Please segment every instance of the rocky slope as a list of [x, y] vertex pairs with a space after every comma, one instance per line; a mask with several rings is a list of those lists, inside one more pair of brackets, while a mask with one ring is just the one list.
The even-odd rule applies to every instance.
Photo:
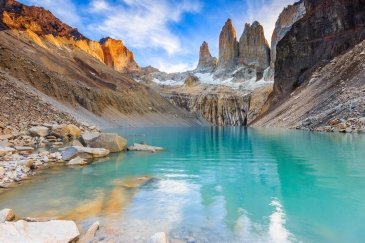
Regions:
[[277, 48], [277, 57], [275, 65], [275, 74], [274, 91], [264, 108], [269, 110], [252, 124], [255, 126], [278, 127], [286, 127], [321, 131], [362, 132], [365, 128], [365, 105], [363, 97], [365, 90], [365, 67], [363, 62], [365, 55], [365, 1], [317, 0], [319, 1], [305, 0], [306, 14], [296, 22], [283, 38], [279, 42]]
[[12, 0], [3, 0], [0, 4], [0, 16], [2, 29], [9, 29], [23, 31], [28, 31], [39, 42], [37, 37], [44, 37], [59, 47], [63, 47], [70, 45], [77, 47], [118, 71], [127, 71], [131, 69], [135, 70], [139, 68], [133, 57], [133, 53], [125, 47], [122, 41], [109, 38], [105, 38], [98, 42], [90, 40], [84, 36], [76, 29], [69, 26], [58, 19], [50, 12], [42, 8], [33, 6], [27, 6]]
[[[38, 7], [28, 7], [17, 2], [8, 0], [1, 2], [1, 22], [4, 28], [0, 33], [0, 70], [9, 77], [14, 83], [30, 85], [38, 96], [49, 101], [54, 107], [70, 114], [80, 120], [87, 121], [103, 126], [142, 126], [171, 125], [195, 125], [201, 123], [193, 119], [190, 114], [181, 109], [174, 106], [150, 88], [136, 82], [128, 76], [118, 71], [126, 67], [135, 68], [139, 67], [133, 61], [133, 57], [120, 41], [116, 41], [109, 39], [104, 40], [100, 43], [86, 39], [75, 30], [55, 18], [50, 12]], [[11, 20], [15, 23], [21, 22], [19, 25], [11, 25]], [[105, 66], [104, 57], [108, 60]]]
[[343, 0], [304, 0], [306, 14], [294, 24], [287, 34], [278, 42], [276, 50], [274, 94], [273, 95], [273, 103], [279, 102], [289, 95], [294, 89], [302, 84], [311, 74], [317, 66], [327, 62], [350, 49], [365, 38], [365, 0], [355, 0], [351, 1]]
[[365, 42], [365, 40], [348, 52], [335, 58], [328, 63], [320, 66], [315, 69], [309, 78], [304, 81], [296, 90], [289, 95], [288, 99], [271, 112], [267, 114], [252, 124], [253, 126], [264, 127], [280, 127], [332, 132], [365, 132]]

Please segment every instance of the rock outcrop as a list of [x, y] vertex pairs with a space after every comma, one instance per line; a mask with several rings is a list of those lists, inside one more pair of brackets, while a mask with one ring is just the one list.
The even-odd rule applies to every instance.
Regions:
[[270, 75], [272, 79], [273, 79], [276, 57], [276, 47], [278, 43], [286, 34], [292, 27], [292, 25], [300, 19], [305, 15], [306, 11], [304, 4], [304, 0], [302, 0], [298, 2], [288, 6], [283, 10], [279, 16], [278, 20], [276, 21], [275, 28], [272, 35], [271, 44], [271, 55], [270, 70], [271, 74]]
[[121, 40], [115, 40], [109, 37], [103, 39], [99, 42], [90, 40], [84, 36], [76, 29], [71, 27], [57, 19], [51, 12], [39, 7], [24, 5], [15, 1], [5, 0], [0, 6], [0, 28], [2, 25], [2, 29], [9, 29], [21, 31], [27, 31], [28, 35], [39, 45], [45, 48], [48, 48], [40, 36], [58, 47], [72, 46], [77, 47], [102, 62], [111, 67], [117, 71], [124, 72], [132, 70], [138, 70], [139, 66], [134, 59], [133, 53], [125, 46]]
[[118, 71], [138, 70], [139, 68], [138, 64], [135, 62], [133, 53], [127, 48], [126, 48], [121, 40], [115, 40], [111, 38], [107, 37], [109, 38], [105, 38], [100, 41], [104, 55], [104, 63]]
[[184, 93], [176, 94], [177, 93], [166, 96], [172, 103], [190, 112], [193, 112], [203, 117], [212, 124], [218, 126], [242, 126], [246, 125], [247, 121], [247, 114], [249, 102], [249, 97], [243, 97], [239, 95], [231, 94], [221, 94], [217, 93], [205, 94], [199, 94], [193, 95], [188, 93]]
[[197, 67], [196, 70], [202, 72], [211, 72], [216, 68], [217, 64], [217, 58], [213, 57], [212, 56], [209, 49], [208, 43], [204, 41], [201, 46], [200, 48], [199, 57], [199, 62]]
[[218, 69], [230, 69], [235, 68], [237, 64], [238, 54], [238, 44], [237, 40], [236, 31], [232, 23], [231, 19], [228, 19], [222, 29], [220, 34], [219, 41], [219, 52]]
[[67, 25], [62, 22], [57, 18], [50, 12], [40, 7], [28, 6], [22, 4], [16, 1], [12, 0], [2, 0], [0, 3], [0, 22], [6, 27], [11, 29], [24, 30], [30, 30], [38, 35], [45, 35], [50, 34], [54, 36], [64, 37], [69, 38], [73, 38], [76, 40], [86, 39], [78, 30]]
[[350, 49], [365, 38], [365, 0], [305, 0], [306, 14], [292, 26], [290, 30], [277, 45], [276, 52], [274, 94], [272, 103], [276, 103], [286, 98], [292, 91], [298, 87], [308, 78], [315, 68], [326, 63], [335, 57]]
[[264, 34], [264, 28], [259, 22], [255, 21], [252, 25], [246, 24], [242, 35], [239, 41], [239, 63], [245, 65], [249, 66], [253, 66], [261, 70], [265, 69], [269, 66], [270, 62], [270, 48]]

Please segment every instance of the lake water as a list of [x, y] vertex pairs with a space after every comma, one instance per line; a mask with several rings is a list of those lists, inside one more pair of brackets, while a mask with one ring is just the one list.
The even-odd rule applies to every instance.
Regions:
[[[130, 143], [143, 141], [152, 145], [163, 146], [166, 151], [159, 153], [130, 152], [114, 155], [85, 167], [57, 168], [43, 172], [32, 181], [0, 195], [0, 208], [12, 207], [18, 215], [35, 217], [54, 216], [74, 219], [85, 229], [96, 220], [100, 221], [102, 227], [98, 234], [99, 241], [134, 242], [144, 242], [156, 232], [166, 231], [173, 242], [364, 242], [365, 235], [365, 135], [311, 133], [302, 131], [236, 128], [155, 128], [151, 129], [126, 129], [117, 131], [129, 139]], [[152, 180], [138, 180], [141, 176]]]

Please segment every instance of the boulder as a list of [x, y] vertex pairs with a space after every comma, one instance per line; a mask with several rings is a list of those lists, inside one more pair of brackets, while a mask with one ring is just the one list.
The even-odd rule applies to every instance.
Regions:
[[123, 151], [126, 149], [127, 141], [126, 139], [114, 133], [100, 133], [98, 136], [85, 143], [92, 148], [105, 148], [109, 150], [111, 152], [118, 152]]
[[70, 160], [67, 164], [68, 165], [84, 165], [89, 163], [85, 160], [85, 159], [78, 156]]
[[27, 242], [31, 243], [40, 242], [71, 242], [77, 240], [80, 234], [75, 222], [71, 221], [61, 220], [53, 220], [45, 222], [29, 222], [22, 220], [15, 222], [10, 222], [0, 223], [0, 242], [7, 242], [20, 243]]
[[69, 132], [69, 136], [71, 136], [75, 138], [79, 138], [81, 135], [81, 129], [76, 126], [72, 124], [69, 124], [68, 123], [67, 128]]
[[49, 129], [47, 127], [41, 126], [37, 126], [30, 128], [28, 131], [31, 136], [36, 137], [46, 137], [49, 133]]
[[359, 121], [361, 125], [365, 125], [365, 117], [361, 117], [360, 119], [359, 117]]
[[99, 228], [99, 224], [100, 225], [98, 221], [96, 222], [90, 226], [90, 227], [85, 234], [85, 235], [82, 236], [79, 242], [80, 243], [85, 243], [92, 242], [92, 241], [94, 238], [96, 233]]
[[17, 151], [24, 152], [22, 151], [30, 152], [34, 150], [34, 148], [33, 147], [25, 146], [15, 146], [15, 148]]
[[99, 132], [91, 132], [87, 131], [83, 133], [82, 132], [81, 140], [87, 144], [92, 140], [97, 137], [101, 135], [100, 134]]
[[51, 134], [56, 137], [59, 138], [64, 138], [68, 137], [69, 133], [69, 129], [68, 129], [67, 125], [63, 124], [59, 125], [53, 125], [52, 127]]
[[69, 161], [77, 156], [84, 159], [91, 159], [103, 157], [107, 156], [110, 152], [108, 149], [100, 148], [92, 148], [76, 146], [73, 146], [69, 147], [62, 152], [62, 159], [65, 161]]
[[0, 147], [0, 157], [3, 156], [5, 156], [9, 154], [12, 154], [15, 150], [14, 148], [6, 147]]
[[131, 151], [145, 151], [154, 153], [158, 151], [162, 151], [164, 149], [161, 147], [157, 147], [144, 144], [140, 144], [134, 143], [133, 145], [128, 147], [128, 150]]
[[0, 211], [0, 223], [3, 223], [7, 221], [11, 221], [15, 219], [15, 215], [12, 209], [4, 209]]
[[149, 243], [167, 243], [169, 242], [167, 233], [165, 232], [159, 232], [157, 233], [156, 233], [152, 236], [148, 242]]

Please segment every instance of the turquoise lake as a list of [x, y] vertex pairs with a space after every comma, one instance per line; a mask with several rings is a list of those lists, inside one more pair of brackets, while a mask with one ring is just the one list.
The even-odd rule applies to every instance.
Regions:
[[[102, 227], [98, 233], [99, 241], [132, 242], [146, 242], [155, 232], [166, 231], [173, 242], [364, 242], [365, 236], [365, 135], [327, 134], [288, 130], [241, 128], [175, 128], [121, 129], [115, 131], [126, 137], [130, 143], [143, 141], [148, 144], [165, 147], [165, 151], [159, 153], [131, 152], [116, 154], [85, 167], [48, 169], [32, 180], [0, 195], [0, 208], [10, 207], [20, 216], [47, 217], [57, 216], [74, 219], [85, 229], [97, 219]], [[152, 178], [138, 188], [124, 186], [133, 184], [137, 178], [145, 177]]]

